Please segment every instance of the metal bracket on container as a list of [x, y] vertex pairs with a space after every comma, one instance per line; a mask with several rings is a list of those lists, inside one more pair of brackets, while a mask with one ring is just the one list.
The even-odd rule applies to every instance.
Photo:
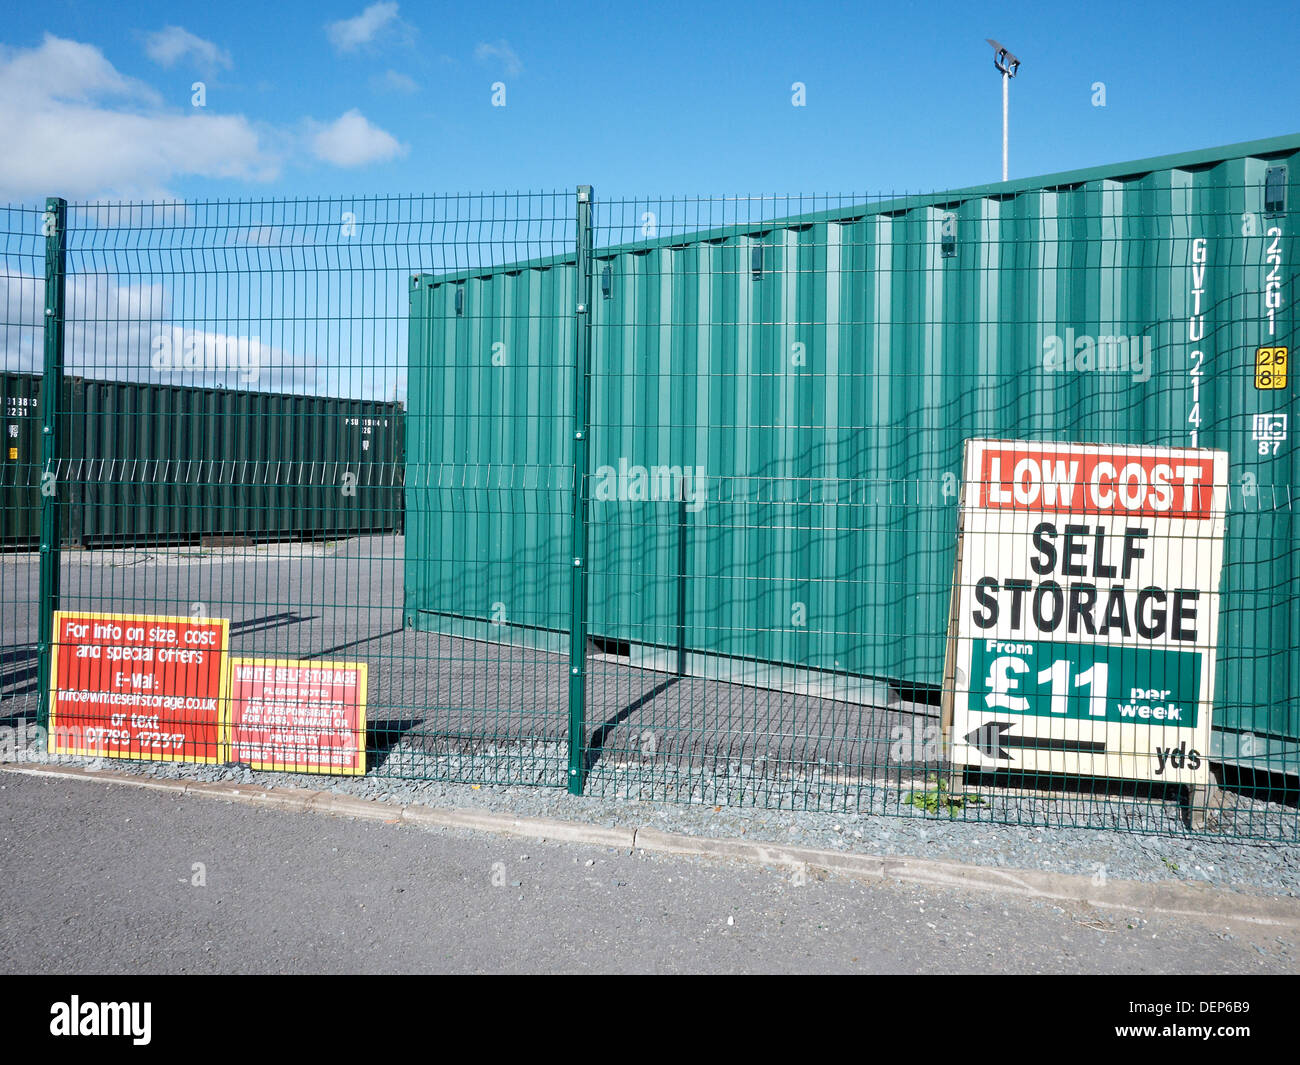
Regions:
[[1267, 168], [1265, 173], [1264, 192], [1264, 213], [1273, 215], [1286, 213], [1286, 199], [1288, 168], [1284, 165]]

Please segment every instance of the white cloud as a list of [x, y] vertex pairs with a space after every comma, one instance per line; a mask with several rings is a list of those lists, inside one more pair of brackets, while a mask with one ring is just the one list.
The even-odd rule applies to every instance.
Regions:
[[317, 367], [312, 359], [292, 355], [251, 335], [228, 333], [173, 324], [153, 323], [148, 328], [148, 379], [155, 377], [168, 384], [213, 386], [229, 388], [251, 388], [261, 391], [305, 391], [317, 385]]
[[389, 1], [371, 4], [355, 17], [326, 24], [325, 31], [332, 45], [340, 52], [354, 51], [373, 42], [381, 32], [397, 23], [399, 3]]
[[0, 367], [7, 371], [24, 372], [37, 372], [43, 361], [43, 327], [44, 277], [29, 275], [6, 266], [0, 268], [0, 305], [4, 310], [0, 318], [0, 353], [4, 354]]
[[502, 39], [493, 44], [484, 42], [479, 43], [475, 49], [475, 58], [479, 61], [488, 65], [496, 66], [510, 76], [521, 74], [524, 68], [521, 60], [506, 40]]
[[419, 91], [419, 85], [415, 80], [407, 75], [390, 69], [383, 75], [373, 80], [373, 87], [381, 91], [389, 91], [407, 94], [413, 94]]
[[184, 226], [189, 218], [188, 208], [183, 201], [175, 199], [161, 200], [145, 203], [97, 199], [78, 206], [69, 206], [68, 228], [84, 228], [89, 227], [122, 229]]
[[[109, 273], [69, 274], [66, 287], [67, 319], [65, 342], [65, 372], [71, 375], [108, 376], [120, 374], [137, 379], [148, 364], [148, 335], [151, 322], [167, 317], [171, 302], [162, 282], [121, 283]], [[10, 308], [3, 333], [3, 370], [39, 373], [43, 358], [41, 328], [45, 286], [45, 277], [9, 271], [0, 277], [0, 299]]]
[[77, 198], [104, 193], [126, 197], [163, 197], [168, 181], [185, 176], [265, 181], [275, 176], [277, 167], [266, 157], [257, 133], [242, 116], [192, 115], [135, 115], [90, 108], [51, 108], [38, 118], [0, 114], [0, 143], [6, 144], [6, 154], [0, 158], [0, 193], [16, 199], [38, 198], [45, 193]]
[[232, 178], [242, 180], [270, 180], [278, 174], [278, 164], [258, 130], [244, 116], [210, 114], [205, 111], [166, 109], [153, 89], [118, 72], [97, 47], [48, 35], [35, 49], [0, 51], [0, 199], [37, 200], [51, 194], [72, 197], [166, 197], [166, 183], [181, 177]]
[[165, 67], [171, 67], [187, 56], [191, 56], [198, 65], [206, 69], [228, 68], [233, 64], [230, 55], [213, 43], [197, 36], [178, 26], [170, 26], [149, 35], [146, 40], [146, 52], [151, 59]]
[[[256, 332], [229, 332], [178, 322], [166, 284], [155, 281], [121, 285], [113, 274], [69, 275], [67, 284], [68, 318], [65, 342], [65, 373], [72, 376], [172, 384], [293, 392], [315, 392], [321, 387], [321, 361], [314, 355], [287, 352]], [[41, 372], [43, 357], [42, 337], [44, 278], [19, 272], [0, 272], [0, 304], [9, 308], [0, 327], [0, 369], [11, 372]]]
[[387, 132], [373, 125], [356, 109], [351, 109], [331, 123], [318, 127], [310, 139], [312, 151], [319, 158], [341, 167], [353, 167], [387, 160], [406, 153], [408, 149]]
[[47, 33], [39, 46], [26, 50], [0, 47], [0, 94], [6, 100], [25, 106], [47, 100], [74, 101], [83, 102], [96, 97], [112, 97], [158, 103], [157, 94], [144, 83], [120, 74], [96, 47], [60, 38]]

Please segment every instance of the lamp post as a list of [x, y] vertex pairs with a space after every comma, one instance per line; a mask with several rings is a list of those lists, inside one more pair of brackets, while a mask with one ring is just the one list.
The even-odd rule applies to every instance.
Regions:
[[995, 51], [994, 62], [996, 69], [1000, 71], [1002, 78], [1002, 112], [1003, 116], [1002, 139], [1002, 179], [1004, 183], [1008, 178], [1008, 113], [1009, 79], [1016, 76], [1021, 61], [996, 40], [985, 39]]

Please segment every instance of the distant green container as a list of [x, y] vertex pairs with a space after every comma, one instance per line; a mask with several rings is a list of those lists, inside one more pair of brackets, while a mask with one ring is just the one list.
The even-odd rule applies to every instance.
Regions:
[[41, 435], [39, 376], [0, 373], [0, 412], [3, 416], [3, 450], [0, 454], [0, 548], [27, 547], [39, 541], [41, 533], [40, 493]]
[[[963, 440], [980, 437], [1223, 448], [1232, 462], [1215, 722], [1224, 759], [1271, 769], [1300, 769], [1300, 563], [1296, 555], [1293, 390], [1255, 388], [1256, 349], [1294, 344], [1297, 245], [1288, 219], [1297, 194], [1298, 136], [597, 249], [598, 286], [593, 312], [590, 631], [603, 647], [667, 669], [684, 637], [689, 671], [823, 691], [851, 690], [854, 677], [936, 687], [942, 680]], [[574, 258], [412, 278], [406, 615], [414, 626], [562, 647], [569, 611]], [[707, 502], [696, 512], [650, 489], [647, 499], [599, 498], [610, 470], [699, 468], [707, 474]], [[1070, 363], [1052, 363], [1069, 344]]]
[[[63, 395], [62, 463], [57, 475], [64, 541], [90, 546], [124, 543], [185, 543], [205, 538], [290, 539], [398, 531], [403, 527], [404, 409], [397, 403], [65, 377]], [[17, 441], [17, 455], [7, 449], [0, 488], [6, 503], [0, 540], [7, 547], [31, 547], [40, 538], [40, 375], [0, 374], [7, 434]]]

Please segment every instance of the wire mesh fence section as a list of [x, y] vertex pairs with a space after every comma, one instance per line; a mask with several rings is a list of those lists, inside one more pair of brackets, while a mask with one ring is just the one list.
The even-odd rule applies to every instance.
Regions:
[[[489, 540], [546, 508], [572, 470], [548, 456], [503, 471], [493, 455], [493, 436], [536, 432], [539, 412], [485, 421], [463, 434], [441, 432], [478, 391], [529, 374], [545, 379], [563, 371], [555, 350], [521, 341], [508, 363], [491, 346], [550, 326], [523, 308], [477, 307], [467, 313], [483, 327], [483, 345], [407, 369], [420, 277], [562, 255], [573, 246], [571, 195], [540, 194], [68, 206], [60, 450], [50, 469], [61, 512], [60, 623], [53, 650], [71, 690], [51, 729], [79, 730], [81, 742], [60, 747], [92, 754], [196, 760], [227, 762], [277, 769], [365, 767], [370, 773], [527, 783], [559, 774], [538, 744], [563, 738], [562, 676], [547, 655], [524, 656], [478, 633], [448, 637], [420, 626], [419, 585], [403, 579], [409, 560], [445, 567], [461, 589], [502, 577], [508, 562], [473, 571], [463, 530], [446, 530], [451, 512]], [[221, 623], [228, 673], [214, 680], [190, 659], [179, 661], [166, 644], [199, 639], [208, 620]], [[11, 372], [8, 387], [34, 394], [44, 379]], [[35, 555], [39, 537], [19, 538], [15, 561]], [[214, 699], [222, 717], [215, 731], [198, 720]], [[454, 465], [459, 477], [425, 475]], [[547, 393], [550, 419], [564, 415]], [[525, 766], [515, 751], [538, 750]]]
[[[64, 611], [229, 621], [226, 646], [243, 670], [218, 697], [231, 717], [218, 761], [261, 746], [282, 712], [278, 769], [345, 732], [371, 775], [561, 786], [607, 796], [1163, 831], [1196, 831], [1294, 841], [1300, 748], [1300, 633], [1287, 358], [1293, 340], [1294, 246], [1283, 216], [1268, 209], [1254, 162], [1221, 170], [1169, 171], [1019, 191], [877, 197], [729, 197], [582, 201], [582, 193], [69, 206], [60, 451], [55, 466]], [[999, 565], [1018, 550], [1009, 532], [975, 545], [963, 506], [991, 484], [962, 467], [970, 440], [1228, 454], [1213, 482], [1223, 578], [1203, 586], [1203, 531], [1151, 526], [1131, 574], [1110, 573], [1129, 515], [1073, 518], [1031, 504], [1014, 536], [1042, 565], [1053, 543], [1066, 633], [1060, 640], [990, 631], [1001, 652], [953, 629], [980, 608], [979, 578], [996, 576], [1003, 617], [1032, 618], [1037, 593]], [[364, 665], [365, 719], [291, 721], [293, 696], [261, 689], [265, 669], [317, 668], [282, 683], [328, 688]], [[1199, 628], [1153, 678], [1124, 642], [1141, 626], [1178, 624], [1194, 590], [1218, 629]], [[1151, 706], [1198, 714], [1198, 746], [1150, 741]], [[5, 602], [18, 604], [17, 573], [34, 573], [40, 525], [5, 558]], [[1080, 748], [1121, 704], [1147, 707], [1143, 720], [1118, 720], [1105, 753]], [[44, 388], [32, 360], [6, 365], [10, 392]], [[1209, 691], [1187, 689], [1178, 654], [1195, 650]], [[44, 244], [26, 236], [31, 277], [39, 275]]]
[[[981, 820], [1091, 824], [1169, 831], [1190, 811], [1211, 830], [1294, 839], [1297, 593], [1289, 500], [1295, 475], [1283, 440], [1291, 402], [1273, 362], [1291, 340], [1292, 238], [1264, 210], [1262, 184], [1217, 174], [1186, 179], [1154, 174], [1098, 189], [1072, 185], [1013, 196], [913, 196], [808, 204], [800, 199], [601, 202], [597, 218], [590, 470], [593, 600], [590, 630], [599, 653], [588, 702], [617, 708], [593, 729], [590, 790], [619, 794], [830, 809], [908, 809]], [[1203, 608], [1222, 607], [1218, 639], [1200, 633], [1199, 652], [1218, 652], [1214, 691], [1190, 695], [1193, 706], [1214, 707], [1214, 727], [1192, 761], [1209, 764], [1233, 801], [1183, 791], [1189, 750], [1176, 729], [1114, 728], [1107, 762], [1057, 759], [1055, 774], [1006, 771], [1030, 763], [1021, 695], [1008, 728], [1024, 745], [952, 776], [952, 750], [972, 742], [945, 727], [944, 702], [987, 697], [973, 673], [947, 674], [964, 442], [977, 438], [1223, 449], [1232, 459], [1220, 478], [1227, 561]], [[1131, 656], [1118, 655], [1107, 696], [1111, 713], [1151, 714], [1160, 692]], [[1185, 529], [1156, 533], [1162, 569], [1142, 577], [1182, 596], [1171, 555], [1190, 552], [1180, 578], [1190, 583], [1199, 546]], [[1106, 596], [1111, 579], [1070, 567], [1062, 593]], [[1077, 722], [1042, 728], [1044, 749], [1093, 729]], [[1087, 687], [1063, 695], [1061, 712], [1075, 719]], [[1120, 624], [1096, 642], [1124, 643]], [[1082, 619], [1067, 641], [1088, 642]]]
[[[18, 560], [9, 553], [16, 547], [40, 540], [40, 500], [41, 438], [38, 413], [38, 396], [14, 385], [7, 374], [0, 382], [0, 414], [4, 437], [0, 457], [0, 729], [18, 729], [25, 718], [35, 719], [38, 683], [38, 627], [39, 573], [33, 558]], [[42, 361], [44, 321], [45, 251], [43, 211], [11, 206], [0, 210], [0, 327], [7, 366], [31, 370]]]

